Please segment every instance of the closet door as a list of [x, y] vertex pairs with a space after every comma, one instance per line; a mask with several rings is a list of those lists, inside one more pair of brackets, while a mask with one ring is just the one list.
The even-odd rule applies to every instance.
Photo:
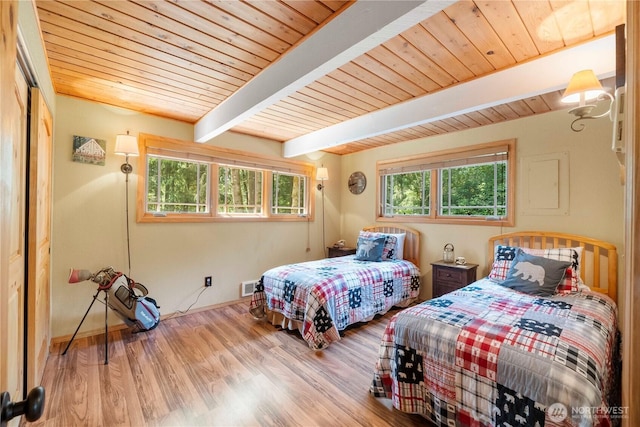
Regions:
[[[26, 189], [26, 163], [27, 83], [16, 65], [16, 33], [17, 1], [0, 1], [0, 22], [3, 36], [0, 40], [0, 391], [9, 391], [13, 400], [21, 400], [23, 396], [24, 358], [25, 281]], [[10, 425], [17, 425], [19, 420], [15, 419]]]
[[27, 390], [39, 385], [43, 375], [50, 342], [50, 249], [51, 215], [51, 191], [53, 132], [53, 121], [49, 110], [38, 88], [31, 88], [31, 119], [29, 184], [28, 245], [28, 287], [27, 368]]

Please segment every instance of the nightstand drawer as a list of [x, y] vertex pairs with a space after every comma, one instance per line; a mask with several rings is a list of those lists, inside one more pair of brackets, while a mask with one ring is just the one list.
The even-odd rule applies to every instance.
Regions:
[[435, 284], [433, 291], [433, 299], [438, 297], [457, 290], [461, 288], [460, 283], [453, 283], [439, 282]]
[[432, 293], [433, 299], [447, 293], [452, 292], [471, 283], [476, 280], [476, 272], [478, 265], [469, 263], [464, 265], [458, 265], [451, 263], [446, 263], [442, 261], [438, 261], [431, 264], [433, 268], [432, 273]]
[[436, 269], [436, 280], [443, 282], [451, 282], [455, 284], [459, 284], [463, 281], [463, 277], [466, 275], [464, 271], [453, 268], [439, 267], [441, 268]]

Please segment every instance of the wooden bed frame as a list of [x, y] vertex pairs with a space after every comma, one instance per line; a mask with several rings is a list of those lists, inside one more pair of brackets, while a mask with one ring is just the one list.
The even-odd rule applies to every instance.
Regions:
[[363, 227], [363, 231], [398, 234], [401, 233], [406, 233], [406, 238], [405, 236], [403, 259], [410, 261], [418, 267], [420, 267], [420, 235], [418, 231], [408, 227], [396, 225], [375, 225]]
[[582, 281], [594, 291], [609, 295], [617, 304], [617, 267], [618, 261], [616, 248], [613, 244], [592, 238], [570, 234], [552, 232], [530, 231], [520, 231], [490, 237], [488, 247], [489, 271], [493, 263], [494, 251], [495, 246], [499, 244], [513, 246], [542, 249], [568, 247], [583, 247], [580, 269]]

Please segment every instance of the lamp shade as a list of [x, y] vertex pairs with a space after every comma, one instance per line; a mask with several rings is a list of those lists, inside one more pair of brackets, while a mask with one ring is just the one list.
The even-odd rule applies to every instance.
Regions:
[[576, 103], [581, 101], [581, 95], [583, 95], [585, 101], [597, 98], [601, 94], [605, 92], [602, 87], [602, 86], [592, 70], [583, 70], [575, 73], [572, 77], [563, 95], [561, 101], [564, 103]]
[[317, 169], [316, 178], [316, 180], [321, 181], [329, 180], [328, 169], [324, 167], [321, 167]]
[[122, 155], [134, 156], [138, 156], [139, 154], [137, 139], [136, 137], [128, 134], [120, 134], [122, 135], [117, 135], [116, 139], [115, 150], [115, 154]]

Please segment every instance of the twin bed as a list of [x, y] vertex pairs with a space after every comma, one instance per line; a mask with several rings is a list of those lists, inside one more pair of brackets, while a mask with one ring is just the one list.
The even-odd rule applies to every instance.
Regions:
[[[476, 425], [542, 426], [547, 425], [609, 425], [619, 415], [619, 338], [617, 320], [617, 255], [615, 246], [598, 240], [567, 234], [539, 232], [517, 232], [494, 237], [489, 240], [490, 272], [487, 276], [457, 291], [409, 307], [416, 300], [419, 290], [419, 236], [415, 231], [401, 227], [377, 227], [364, 230], [406, 235], [404, 259], [379, 262], [354, 261], [352, 256], [279, 267], [265, 274], [250, 304], [253, 316], [268, 316], [272, 322], [289, 328], [297, 328], [312, 348], [321, 349], [340, 339], [339, 332], [349, 324], [368, 320], [394, 306], [408, 307], [390, 317], [381, 341], [370, 390], [373, 395], [391, 399], [394, 407], [405, 412], [419, 414], [439, 426]], [[398, 266], [408, 264], [408, 272], [401, 273]], [[306, 280], [310, 270], [320, 276]], [[378, 271], [379, 267], [390, 268], [392, 273]], [[334, 276], [344, 265], [347, 270]]]
[[288, 329], [297, 329], [312, 349], [323, 349], [340, 339], [340, 332], [350, 325], [371, 320], [375, 315], [384, 314], [393, 306], [406, 307], [416, 300], [420, 291], [419, 254], [419, 233], [409, 228], [396, 226], [374, 226], [363, 228], [358, 240], [383, 241], [385, 253], [378, 261], [367, 260], [367, 254], [345, 256], [276, 267], [264, 273], [252, 297], [249, 311], [257, 318], [266, 318], [273, 324]]
[[[489, 275], [459, 290], [403, 310], [391, 318], [383, 335], [370, 391], [376, 396], [391, 398], [395, 408], [405, 412], [420, 414], [439, 426], [475, 425], [543, 426], [548, 425], [609, 425], [618, 409], [619, 367], [616, 295], [617, 259], [615, 247], [607, 243], [573, 235], [530, 232], [509, 234], [492, 238], [489, 244], [490, 254], [494, 254]], [[534, 286], [517, 291], [505, 286], [524, 279], [515, 266], [519, 262], [544, 265], [548, 272], [550, 264], [566, 269], [559, 286], [546, 293], [539, 291], [542, 285], [533, 280]], [[522, 260], [522, 253], [533, 255]]]

